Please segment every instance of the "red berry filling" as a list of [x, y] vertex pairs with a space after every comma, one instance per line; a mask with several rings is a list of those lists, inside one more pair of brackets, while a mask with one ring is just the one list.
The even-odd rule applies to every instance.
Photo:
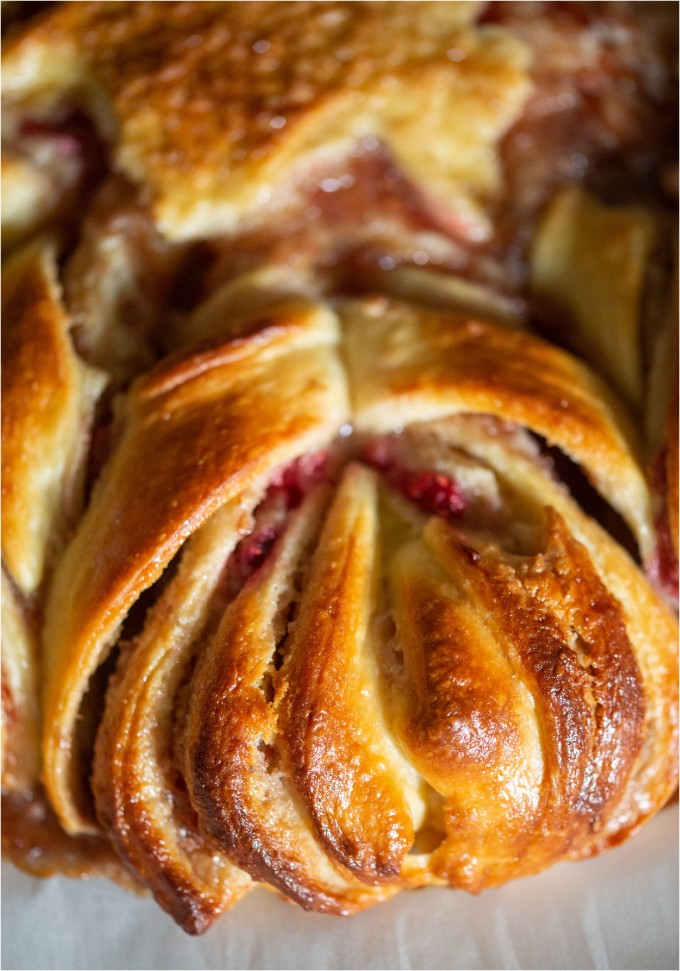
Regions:
[[328, 452], [323, 452], [299, 456], [292, 463], [276, 473], [273, 478], [265, 498], [274, 495], [284, 495], [287, 510], [297, 508], [312, 487], [321, 483], [327, 477], [328, 463]]
[[672, 603], [677, 603], [679, 592], [679, 566], [673, 543], [667, 514], [661, 513], [654, 522], [657, 534], [657, 545], [648, 568], [650, 576], [659, 588]]
[[19, 131], [20, 138], [29, 139], [49, 140], [57, 154], [64, 156], [75, 156], [83, 153], [84, 138], [82, 134], [71, 131], [64, 127], [46, 121], [34, 119], [27, 119], [22, 122]]
[[672, 604], [677, 605], [678, 601], [680, 584], [678, 559], [672, 537], [667, 504], [668, 488], [666, 471], [667, 453], [665, 448], [658, 455], [653, 471], [652, 483], [657, 511], [654, 522], [657, 540], [657, 544], [647, 568], [651, 579]]
[[298, 507], [313, 488], [324, 481], [328, 473], [328, 452], [321, 452], [313, 454], [300, 456], [286, 467], [276, 472], [264, 497], [255, 511], [255, 524], [253, 530], [238, 543], [230, 559], [229, 570], [229, 584], [234, 593], [264, 564], [278, 537], [284, 532], [289, 512]]
[[397, 461], [390, 443], [384, 440], [374, 440], [366, 445], [363, 451], [364, 460], [382, 473], [390, 485], [405, 497], [419, 506], [425, 513], [443, 518], [459, 518], [465, 510], [466, 502], [463, 490], [453, 478], [440, 472], [409, 469]]
[[274, 525], [265, 525], [254, 533], [247, 536], [238, 544], [235, 553], [238, 564], [237, 572], [243, 581], [261, 566], [271, 549], [277, 537], [278, 533]]
[[462, 491], [455, 481], [441, 473], [431, 472], [412, 472], [408, 470], [401, 470], [395, 477], [394, 473], [389, 477], [392, 484], [409, 499], [416, 503], [427, 513], [445, 518], [458, 517], [464, 512], [465, 502]]
[[[89, 194], [97, 187], [105, 173], [106, 163], [106, 147], [90, 121], [83, 115], [76, 113], [58, 120], [27, 118], [21, 122], [17, 134], [20, 151], [31, 157], [37, 166], [54, 174], [55, 190], [60, 196], [69, 193], [69, 199], [62, 199], [60, 205], [75, 205], [74, 216], [80, 217], [86, 205], [87, 199], [85, 193]], [[54, 165], [58, 159], [60, 164]]]

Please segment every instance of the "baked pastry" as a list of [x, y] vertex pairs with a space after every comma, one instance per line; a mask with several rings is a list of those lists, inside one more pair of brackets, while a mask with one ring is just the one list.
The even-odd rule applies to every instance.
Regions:
[[[677, 623], [654, 577], [645, 576], [661, 542], [640, 425], [591, 367], [531, 332], [523, 281], [526, 232], [553, 187], [554, 174], [536, 174], [509, 257], [508, 232], [519, 215], [504, 199], [519, 186], [512, 139], [540, 132], [541, 77], [531, 59], [565, 27], [542, 10], [538, 34], [521, 4], [502, 12], [476, 4], [162, 4], [59, 4], [9, 38], [5, 70], [10, 152], [7, 191], [21, 166], [52, 193], [10, 215], [3, 393], [3, 610], [4, 846], [33, 871], [96, 869], [147, 888], [184, 929], [197, 934], [259, 882], [309, 908], [348, 915], [416, 885], [446, 884], [474, 891], [618, 844], [663, 806], [677, 786]], [[605, 131], [634, 158], [637, 126], [661, 97], [642, 86], [639, 99], [623, 93], [616, 126], [604, 110], [592, 122], [589, 150], [597, 160]], [[634, 67], [628, 45], [641, 28], [614, 12], [621, 47], [608, 55], [604, 80]], [[45, 162], [35, 142], [68, 139], [68, 177], [54, 151]], [[565, 20], [576, 39], [604, 14], [585, 8]], [[579, 89], [573, 63], [542, 83]]]
[[[542, 301], [553, 304], [553, 315], [558, 318], [568, 312], [576, 324], [568, 337], [575, 348], [592, 360], [600, 372], [606, 374], [633, 406], [641, 407], [643, 395], [643, 343], [639, 328], [646, 274], [660, 231], [649, 208], [608, 206], [576, 187], [569, 187], [557, 195], [550, 205], [535, 240], [532, 256], [532, 286]], [[655, 313], [655, 330], [659, 329], [659, 314]]]

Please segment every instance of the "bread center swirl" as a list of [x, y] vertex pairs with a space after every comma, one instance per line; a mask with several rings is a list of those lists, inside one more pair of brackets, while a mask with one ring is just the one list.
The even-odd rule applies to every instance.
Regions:
[[[559, 514], [535, 508], [482, 462], [442, 440], [445, 429], [426, 426], [417, 432], [352, 443], [343, 437], [336, 449], [299, 458], [276, 472], [220, 570], [202, 626], [187, 628], [184, 597], [173, 587], [186, 582], [198, 534], [134, 649], [124, 656], [109, 697], [95, 758], [95, 784], [100, 820], [139, 868], [157, 861], [149, 818], [158, 819], [158, 802], [144, 803], [145, 779], [153, 764], [161, 774], [179, 770], [196, 816], [183, 818], [185, 853], [215, 853], [308, 907], [346, 914], [388, 896], [401, 886], [443, 880], [472, 889], [506, 880], [520, 851], [540, 867], [557, 852], [568, 853], [576, 835], [606, 827], [608, 807], [620, 795], [622, 759], [634, 766], [642, 737], [641, 682], [617, 605], [597, 578], [585, 549], [573, 541]], [[190, 666], [179, 660], [179, 641], [166, 648], [173, 682], [135, 707], [154, 739], [154, 754], [135, 755], [141, 737], [114, 746], [144, 652], [158, 664], [158, 618], [167, 610], [166, 629], [193, 629]], [[573, 601], [574, 560], [580, 577], [591, 570], [591, 601], [564, 609], [562, 599]], [[150, 868], [151, 884], [164, 904], [178, 876], [164, 871], [164, 890], [157, 887]], [[170, 722], [181, 683], [180, 744]], [[542, 636], [531, 644], [522, 640], [528, 617]], [[440, 472], [412, 464], [437, 455]], [[167, 812], [180, 813], [182, 798], [172, 797]], [[112, 767], [124, 769], [117, 797]], [[520, 432], [492, 425], [493, 433], [513, 437]], [[471, 419], [449, 422], [451, 437]], [[625, 710], [625, 729], [611, 731]], [[194, 912], [184, 925], [202, 927]], [[572, 742], [568, 753], [561, 746], [565, 732]], [[547, 477], [536, 454], [528, 458]], [[351, 458], [365, 456], [377, 470]], [[213, 519], [202, 530], [218, 534]], [[617, 651], [614, 678], [609, 652]], [[198, 559], [193, 569], [206, 576]]]

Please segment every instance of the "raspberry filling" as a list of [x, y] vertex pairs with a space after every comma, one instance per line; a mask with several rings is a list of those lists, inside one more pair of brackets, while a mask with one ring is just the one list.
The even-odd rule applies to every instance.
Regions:
[[[275, 473], [263, 498], [254, 512], [254, 524], [252, 530], [239, 541], [229, 560], [226, 584], [229, 598], [234, 597], [247, 581], [263, 566], [286, 527], [290, 513], [299, 507], [307, 496], [318, 486], [332, 478], [331, 457], [328, 451], [302, 455]], [[452, 477], [437, 471], [410, 468], [398, 458], [391, 443], [377, 439], [366, 444], [361, 453], [362, 461], [379, 471], [390, 487], [417, 506], [426, 514], [448, 519], [461, 518], [468, 505], [462, 488]]]
[[647, 567], [650, 577], [657, 587], [672, 604], [677, 605], [679, 597], [679, 588], [680, 584], [678, 559], [672, 537], [668, 509], [668, 488], [666, 470], [667, 452], [663, 449], [657, 459], [653, 475], [653, 486], [657, 511], [654, 522], [657, 540], [656, 547]]
[[107, 164], [106, 147], [89, 120], [77, 112], [70, 112], [57, 120], [28, 117], [19, 122], [11, 146], [50, 187], [49, 197], [43, 201], [42, 222], [60, 216], [67, 220], [69, 230], [75, 232], [93, 192], [104, 176]]
[[453, 478], [440, 472], [409, 468], [399, 463], [387, 442], [377, 440], [366, 445], [363, 451], [364, 461], [379, 471], [393, 489], [421, 508], [426, 514], [448, 519], [461, 517], [466, 507], [466, 501], [462, 488]]
[[229, 561], [229, 588], [236, 592], [264, 564], [276, 541], [285, 529], [289, 513], [300, 506], [305, 497], [317, 486], [327, 479], [329, 471], [329, 455], [326, 451], [300, 456], [288, 465], [276, 472], [263, 498], [254, 513], [255, 524], [253, 530], [238, 543]]
[[28, 144], [48, 143], [55, 154], [62, 157], [78, 157], [88, 169], [100, 169], [104, 162], [104, 149], [92, 125], [85, 117], [75, 113], [60, 122], [30, 117], [22, 120], [18, 130], [19, 140]]
[[672, 540], [667, 512], [661, 512], [655, 521], [655, 525], [657, 536], [657, 545], [648, 568], [651, 577], [667, 598], [673, 603], [677, 603], [679, 594], [679, 565]]
[[83, 148], [82, 141], [70, 132], [50, 123], [33, 119], [24, 120], [19, 129], [19, 138], [30, 140], [35, 139], [48, 140], [56, 154], [62, 156], [77, 156], [81, 154]]

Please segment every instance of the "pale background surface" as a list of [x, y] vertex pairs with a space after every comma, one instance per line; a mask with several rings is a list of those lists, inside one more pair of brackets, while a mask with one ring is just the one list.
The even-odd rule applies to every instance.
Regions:
[[558, 866], [542, 874], [472, 898], [461, 892], [430, 890], [402, 894], [392, 901], [349, 920], [306, 914], [261, 890], [251, 894], [200, 939], [185, 936], [150, 900], [135, 898], [103, 880], [76, 882], [60, 878], [39, 882], [20, 873], [8, 864], [3, 864], [2, 961], [3, 969], [232, 969], [678, 969], [678, 806], [667, 809], [631, 842], [599, 859]]

